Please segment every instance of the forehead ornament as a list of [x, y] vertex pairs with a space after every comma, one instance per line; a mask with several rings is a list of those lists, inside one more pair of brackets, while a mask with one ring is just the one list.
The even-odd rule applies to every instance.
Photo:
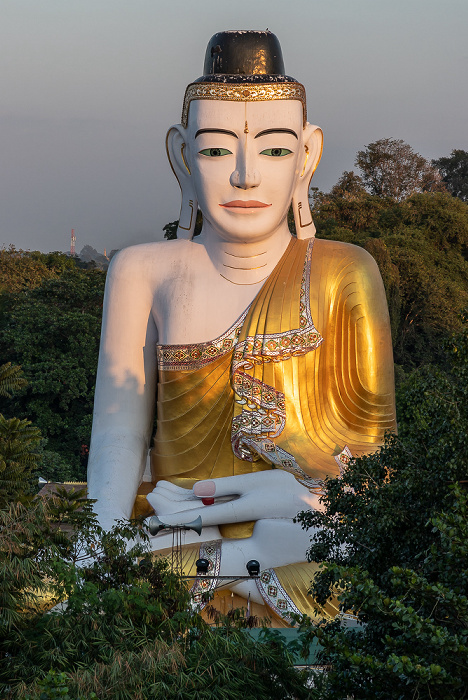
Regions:
[[186, 129], [188, 121], [189, 104], [194, 100], [220, 100], [249, 102], [279, 100], [298, 100], [302, 103], [303, 111], [303, 125], [307, 121], [305, 89], [301, 83], [278, 83], [241, 85], [204, 83], [192, 83], [187, 87], [184, 99], [181, 123]]

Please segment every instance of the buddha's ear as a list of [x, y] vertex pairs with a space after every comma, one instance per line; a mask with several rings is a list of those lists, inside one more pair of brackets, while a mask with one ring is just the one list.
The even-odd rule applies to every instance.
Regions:
[[307, 123], [304, 129], [303, 136], [304, 154], [302, 163], [299, 159], [299, 166], [300, 168], [292, 200], [296, 230], [296, 234], [299, 239], [305, 239], [315, 237], [315, 226], [313, 222], [309, 204], [309, 190], [310, 182], [321, 157], [323, 142], [323, 135], [322, 130], [318, 127]]
[[181, 189], [182, 199], [177, 232], [177, 238], [191, 240], [193, 236], [196, 221], [198, 206], [193, 185], [193, 180], [186, 157], [186, 131], [181, 125], [177, 125], [170, 128], [166, 137], [166, 147], [167, 153], [171, 167], [177, 179]]

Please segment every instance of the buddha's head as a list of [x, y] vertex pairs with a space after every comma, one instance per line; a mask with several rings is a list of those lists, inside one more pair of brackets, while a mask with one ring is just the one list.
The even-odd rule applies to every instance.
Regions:
[[310, 181], [321, 157], [323, 139], [321, 130], [307, 122], [305, 91], [300, 83], [285, 75], [279, 42], [271, 32], [237, 31], [217, 33], [209, 42], [206, 54], [204, 76], [188, 86], [185, 94], [181, 124], [172, 127], [167, 134], [167, 153], [182, 191], [182, 202], [178, 232], [178, 238], [192, 238], [197, 208], [201, 209], [203, 217], [220, 236], [228, 240], [241, 241], [266, 238], [283, 225], [292, 201], [298, 238], [313, 237], [315, 230], [308, 202]]

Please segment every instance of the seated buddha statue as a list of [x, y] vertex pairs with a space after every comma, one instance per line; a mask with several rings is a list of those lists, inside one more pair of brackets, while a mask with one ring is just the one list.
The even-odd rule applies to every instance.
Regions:
[[[386, 431], [395, 429], [392, 346], [385, 293], [376, 263], [366, 251], [353, 245], [314, 238], [315, 230], [308, 202], [309, 185], [322, 153], [322, 130], [307, 121], [305, 87], [285, 74], [279, 41], [271, 32], [231, 32], [216, 33], [208, 45], [203, 76], [186, 87], [181, 122], [167, 133], [167, 153], [183, 196], [176, 240], [139, 245], [122, 250], [112, 261], [107, 278], [88, 477], [89, 491], [103, 527], [132, 514], [138, 498], [167, 525], [186, 524], [201, 515], [203, 526], [201, 537], [189, 532], [184, 547], [185, 572], [194, 572], [194, 562], [201, 556], [210, 560], [212, 577], [208, 587], [216, 588], [216, 576], [242, 574], [249, 559], [260, 561], [261, 578], [217, 588], [215, 602], [222, 611], [227, 593], [237, 603], [248, 598], [259, 615], [270, 614], [279, 626], [287, 624], [292, 613], [313, 613], [313, 602], [307, 593], [316, 566], [305, 559], [311, 535], [293, 521], [299, 511], [322, 507], [320, 497], [324, 478], [337, 476], [350, 458], [378, 449]], [[167, 553], [171, 545], [164, 531], [150, 540], [154, 552]], [[151, 453], [151, 488], [141, 486], [149, 449]], [[204, 217], [200, 236], [193, 237], [198, 208]], [[289, 207], [294, 211], [295, 236], [287, 225]], [[201, 581], [194, 581], [193, 592], [200, 599]], [[325, 614], [336, 614], [332, 604]]]

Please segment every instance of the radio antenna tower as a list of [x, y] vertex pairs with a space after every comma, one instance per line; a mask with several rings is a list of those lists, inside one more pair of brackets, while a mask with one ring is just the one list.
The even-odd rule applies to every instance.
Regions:
[[75, 249], [76, 241], [75, 230], [73, 229], [71, 229], [71, 235], [70, 254], [71, 256], [75, 256], [76, 252], [76, 247]]

